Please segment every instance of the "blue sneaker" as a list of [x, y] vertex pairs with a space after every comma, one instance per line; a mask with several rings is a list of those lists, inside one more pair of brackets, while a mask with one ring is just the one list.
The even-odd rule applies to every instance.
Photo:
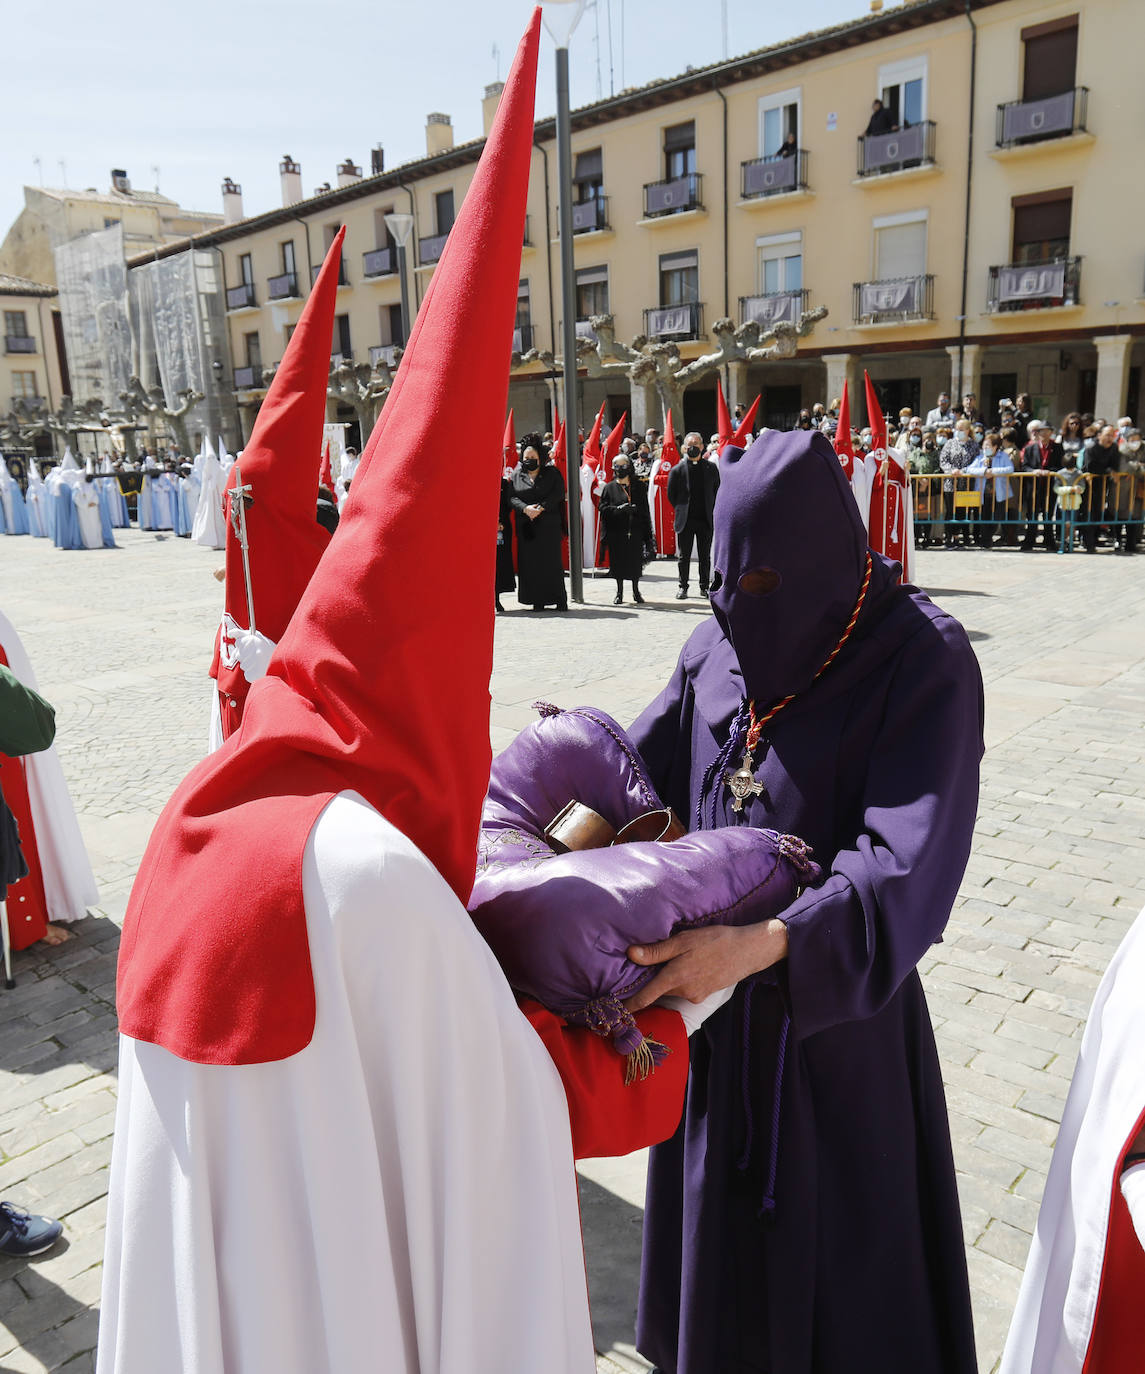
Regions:
[[0, 1201], [0, 1254], [10, 1257], [23, 1258], [39, 1255], [50, 1249], [62, 1233], [62, 1223], [54, 1219], [30, 1213], [9, 1203]]

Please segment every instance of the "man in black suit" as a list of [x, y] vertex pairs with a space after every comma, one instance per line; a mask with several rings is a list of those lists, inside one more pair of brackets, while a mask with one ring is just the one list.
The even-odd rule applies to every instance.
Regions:
[[703, 458], [704, 449], [702, 437], [698, 432], [689, 432], [684, 439], [684, 461], [676, 465], [668, 475], [667, 496], [674, 509], [674, 525], [677, 537], [678, 553], [679, 588], [676, 599], [687, 599], [693, 542], [698, 549], [700, 596], [708, 596], [714, 503], [720, 480], [717, 464]]

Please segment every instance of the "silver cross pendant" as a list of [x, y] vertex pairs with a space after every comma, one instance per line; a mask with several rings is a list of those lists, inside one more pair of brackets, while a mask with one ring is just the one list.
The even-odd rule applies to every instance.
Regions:
[[724, 773], [723, 780], [733, 795], [732, 810], [737, 813], [743, 812], [745, 801], [754, 795], [766, 798], [766, 791], [763, 784], [754, 778], [754, 762], [751, 752], [747, 751], [740, 767], [736, 771], [729, 770]]

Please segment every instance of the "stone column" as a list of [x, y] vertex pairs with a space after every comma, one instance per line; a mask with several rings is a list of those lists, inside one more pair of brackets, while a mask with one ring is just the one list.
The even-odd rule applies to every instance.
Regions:
[[[949, 388], [952, 404], [960, 404], [963, 396], [971, 392], [977, 396], [980, 411], [982, 407], [982, 397], [980, 393], [980, 386], [983, 350], [981, 345], [966, 343], [963, 348], [962, 382], [959, 387], [959, 350], [957, 345], [946, 346], [951, 362], [951, 380]], [[924, 416], [934, 403], [934, 398], [924, 398], [922, 400], [922, 412]]]
[[[630, 379], [629, 430], [634, 435], [643, 436], [644, 431], [651, 426], [662, 431], [664, 422], [655, 387], [640, 384]], [[585, 426], [586, 432], [591, 425], [591, 416]]]
[[1113, 423], [1123, 414], [1126, 401], [1130, 356], [1133, 339], [1129, 334], [1094, 337], [1094, 342], [1097, 350], [1098, 360], [1094, 415]]
[[744, 405], [745, 411], [754, 398], [754, 394], [749, 394], [748, 381], [748, 365], [742, 361], [728, 365], [728, 388], [727, 403], [734, 422], [734, 413], [736, 405]]
[[822, 401], [829, 407], [833, 400], [841, 398], [844, 382], [848, 385], [849, 403], [853, 424], [858, 414], [858, 398], [861, 393], [861, 379], [857, 359], [854, 354], [845, 353], [825, 354], [822, 360], [826, 368], [826, 382]]

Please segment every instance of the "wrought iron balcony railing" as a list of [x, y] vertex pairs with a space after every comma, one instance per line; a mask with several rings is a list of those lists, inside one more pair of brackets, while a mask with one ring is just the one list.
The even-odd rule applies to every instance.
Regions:
[[526, 352], [534, 346], [534, 327], [530, 324], [516, 326], [513, 337], [513, 351], [521, 353]]
[[774, 156], [745, 161], [741, 164], [741, 197], [746, 200], [767, 197], [807, 189], [807, 152], [801, 149], [789, 156]]
[[702, 175], [698, 173], [687, 173], [676, 178], [645, 184], [644, 189], [644, 204], [645, 218], [654, 218], [702, 208]]
[[1076, 256], [1037, 262], [993, 266], [989, 271], [987, 308], [990, 313], [1005, 313], [1080, 305], [1080, 277], [1081, 257]]
[[[350, 285], [344, 256], [339, 265], [339, 270], [337, 284], [340, 287]], [[321, 268], [322, 264], [317, 264], [311, 267], [311, 286], [316, 281]]]
[[387, 246], [368, 251], [363, 253], [363, 276], [369, 279], [396, 274], [399, 270], [399, 250], [392, 244]]
[[243, 282], [236, 286], [226, 289], [226, 306], [228, 310], [234, 310], [256, 306], [256, 297], [253, 283]]
[[5, 335], [5, 352], [9, 354], [33, 354], [37, 352], [36, 340], [35, 336], [17, 335]]
[[894, 323], [915, 320], [929, 319], [933, 317], [933, 274], [922, 275], [857, 283], [853, 285], [853, 319], [856, 324]]
[[644, 332], [647, 337], [663, 341], [682, 341], [700, 339], [703, 334], [703, 304], [694, 302], [654, 308], [644, 309]]
[[425, 266], [435, 264], [441, 257], [448, 237], [448, 233], [419, 239], [418, 246], [418, 265]]
[[1009, 148], [1086, 132], [1088, 88], [1078, 87], [1057, 95], [1036, 100], [1008, 102], [997, 107], [996, 126], [996, 147]]
[[743, 322], [753, 321], [765, 327], [781, 322], [798, 324], [802, 313], [807, 309], [808, 290], [770, 292], [753, 296], [739, 297], [741, 318]]
[[399, 360], [398, 355], [401, 351], [401, 345], [393, 344], [373, 346], [369, 349], [369, 359], [371, 367], [376, 367], [380, 362], [392, 369], [397, 366]]
[[886, 134], [860, 135], [858, 139], [858, 176], [863, 177], [886, 174], [935, 163], [935, 122], [926, 120]]
[[293, 272], [287, 272], [272, 277], [267, 280], [267, 294], [270, 301], [295, 298], [299, 295], [297, 278], [297, 274]]
[[572, 204], [573, 234], [600, 231], [609, 228], [607, 208], [608, 196], [599, 196], [589, 200]]
[[262, 368], [258, 365], [250, 365], [234, 369], [234, 387], [236, 391], [253, 389], [261, 385], [262, 379]]

